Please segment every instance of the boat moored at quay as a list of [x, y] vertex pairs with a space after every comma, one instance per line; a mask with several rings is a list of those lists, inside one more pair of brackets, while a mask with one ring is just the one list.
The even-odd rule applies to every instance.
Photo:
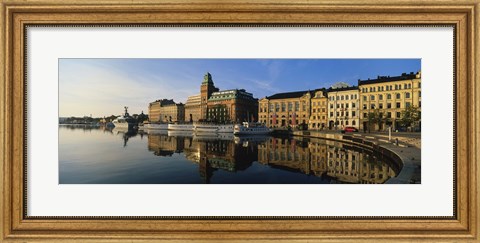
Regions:
[[192, 124], [168, 124], [168, 130], [181, 131], [193, 131], [194, 129], [194, 125]]
[[159, 130], [167, 130], [168, 128], [168, 123], [144, 123], [144, 129]]
[[124, 115], [118, 117], [114, 120], [112, 122], [115, 128], [120, 128], [129, 130], [133, 129], [137, 126], [137, 122], [135, 118], [131, 117], [128, 112], [128, 107], [124, 106], [125, 111]]
[[234, 126], [234, 135], [261, 135], [268, 134], [272, 131], [271, 130], [263, 124], [261, 123], [255, 123], [243, 122], [242, 124], [238, 124]]
[[204, 133], [233, 133], [234, 128], [234, 124], [223, 124], [205, 123], [194, 123], [194, 130], [195, 132]]

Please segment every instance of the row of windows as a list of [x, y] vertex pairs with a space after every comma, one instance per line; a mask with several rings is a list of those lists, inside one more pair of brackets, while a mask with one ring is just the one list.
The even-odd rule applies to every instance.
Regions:
[[[384, 91], [401, 90], [402, 88], [405, 89], [410, 89], [412, 88], [412, 84], [410, 83], [404, 83], [403, 86], [401, 84], [389, 85], [383, 86], [371, 87], [367, 88], [365, 87], [361, 89], [362, 93], [373, 92], [380, 91], [378, 92]], [[418, 82], [418, 88], [421, 88], [421, 82]]]
[[[412, 105], [411, 102], [405, 102], [404, 107], [401, 106], [401, 102], [396, 102], [394, 108], [407, 108], [411, 106]], [[392, 103], [386, 103], [386, 107], [387, 109], [391, 109], [392, 107]], [[384, 103], [379, 103], [378, 106], [379, 109], [384, 109]], [[377, 108], [376, 104], [370, 104], [370, 109], [375, 109]], [[363, 104], [362, 110], [363, 108], [364, 110], [368, 108], [367, 104]], [[418, 102], [418, 107], [421, 107], [421, 101]]]
[[[386, 118], [392, 118], [392, 112], [387, 112], [386, 114]], [[395, 112], [395, 117], [397, 118], [401, 118], [401, 112]], [[368, 113], [363, 113], [363, 117], [364, 119], [368, 119]], [[383, 117], [383, 113], [380, 113], [380, 117]]]
[[[349, 103], [342, 103], [340, 104], [336, 104], [336, 108], [338, 109], [341, 108], [349, 108]], [[356, 108], [356, 103], [353, 103], [352, 101], [351, 106], [352, 108]], [[333, 109], [334, 107], [334, 105], [332, 104], [330, 104], [330, 109]]]
[[[357, 94], [353, 94], [349, 95], [337, 95], [336, 98], [337, 102], [339, 100], [353, 100], [358, 98]], [[330, 98], [329, 96], [329, 100], [333, 101], [335, 100], [335, 96], [331, 96]]]
[[[405, 94], [405, 98], [411, 98], [411, 94], [410, 92], [406, 92]], [[382, 100], [384, 99], [384, 95], [383, 94], [379, 94], [378, 96], [378, 100]], [[395, 96], [396, 99], [401, 99], [401, 95], [400, 93], [396, 93]], [[386, 99], [392, 99], [392, 94], [386, 94]], [[370, 95], [370, 100], [374, 101], [376, 98], [376, 96], [374, 95]], [[367, 101], [369, 96], [365, 95], [361, 98], [363, 98], [363, 101]], [[419, 97], [421, 97], [421, 91], [419, 91], [418, 94]]]
[[[338, 112], [337, 110], [336, 115], [338, 117], [349, 117], [349, 113], [350, 114], [348, 111], [343, 112], [345, 111]], [[353, 111], [351, 113], [351, 117], [356, 117], [356, 113], [357, 112]], [[330, 112], [329, 115], [329, 117], [334, 117], [335, 112]]]

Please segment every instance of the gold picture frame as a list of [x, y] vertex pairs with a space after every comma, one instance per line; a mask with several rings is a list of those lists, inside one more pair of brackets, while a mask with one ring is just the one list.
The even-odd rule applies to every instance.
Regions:
[[[338, 240], [355, 242], [372, 238], [395, 241], [400, 240], [441, 240], [474, 241], [479, 240], [479, 192], [479, 173], [478, 166], [480, 130], [480, 78], [478, 70], [480, 66], [479, 43], [480, 0], [426, 0], [422, 1], [396, 0], [387, 2], [380, 0], [352, 0], [335, 2], [327, 0], [262, 1], [258, 0], [223, 1], [184, 1], [178, 0], [156, 1], [140, 0], [135, 2], [116, 0], [77, 0], [66, 2], [51, 0], [1, 0], [1, 47], [0, 71], [2, 75], [0, 89], [1, 109], [0, 116], [0, 141], [2, 153], [2, 164], [0, 174], [2, 183], [0, 223], [1, 239], [5, 241], [70, 241], [74, 239], [81, 242], [118, 241], [124, 240], [149, 242], [155, 240], [183, 241], [188, 240], [278, 240], [293, 241]], [[158, 25], [183, 24], [192, 26], [205, 25], [231, 25], [235, 24], [272, 25], [310, 24], [315, 25], [403, 25], [453, 25], [455, 30], [455, 111], [456, 133], [455, 155], [455, 216], [432, 218], [410, 217], [403, 218], [387, 217], [372, 218], [368, 217], [291, 218], [287, 217], [270, 218], [252, 217], [175, 218], [109, 217], [26, 217], [25, 158], [26, 109], [25, 84], [25, 35], [26, 25], [52, 25], [128, 25], [132, 26], [146, 24]]]

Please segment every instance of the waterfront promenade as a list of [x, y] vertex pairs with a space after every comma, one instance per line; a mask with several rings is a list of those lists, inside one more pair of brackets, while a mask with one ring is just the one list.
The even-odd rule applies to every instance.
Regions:
[[391, 136], [391, 140], [389, 140], [388, 133], [381, 132], [363, 133], [364, 132], [347, 133], [343, 134], [339, 130], [335, 131], [319, 131], [311, 130], [309, 131], [294, 131], [292, 135], [299, 137], [311, 137], [316, 138], [336, 140], [344, 142], [360, 144], [371, 146], [374, 148], [387, 150], [397, 155], [400, 160], [399, 163], [402, 163], [402, 170], [398, 176], [387, 181], [386, 184], [417, 184], [421, 183], [421, 133], [393, 132]]

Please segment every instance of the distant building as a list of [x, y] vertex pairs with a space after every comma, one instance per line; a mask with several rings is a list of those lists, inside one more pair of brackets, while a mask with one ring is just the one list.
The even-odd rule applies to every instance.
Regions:
[[210, 73], [206, 73], [200, 87], [200, 94], [197, 95], [189, 96], [185, 106], [185, 116], [184, 120], [188, 122], [193, 121], [235, 122], [250, 121], [258, 121], [258, 99], [254, 98], [252, 94], [243, 89], [234, 89], [221, 91], [214, 85], [212, 77]]
[[197, 95], [189, 96], [186, 103], [185, 104], [185, 116], [184, 120], [187, 122], [197, 121], [201, 119], [201, 108], [200, 110], [201, 104], [201, 96], [202, 95], [198, 94]]
[[163, 99], [155, 101], [149, 104], [149, 122], [183, 122], [185, 117], [185, 106], [181, 103], [176, 103], [171, 99]]
[[265, 124], [269, 127], [285, 127], [290, 126], [295, 127], [300, 124], [308, 124], [311, 114], [310, 104], [312, 96], [316, 93], [313, 91], [299, 91], [297, 92], [279, 93], [264, 98], [259, 101], [259, 121]]

